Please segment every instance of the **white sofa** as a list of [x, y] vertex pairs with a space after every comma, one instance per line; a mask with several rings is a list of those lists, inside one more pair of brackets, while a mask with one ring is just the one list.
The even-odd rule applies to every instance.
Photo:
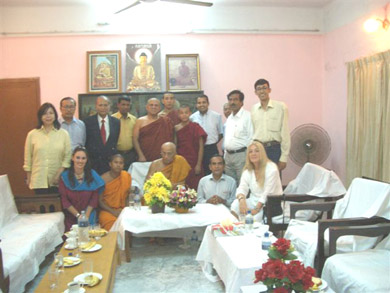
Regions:
[[16, 207], [14, 197], [11, 190], [7, 175], [0, 175], [0, 247], [2, 255], [3, 269], [4, 278], [9, 278], [9, 291], [19, 293], [24, 291], [25, 285], [35, 277], [39, 271], [39, 265], [44, 260], [46, 255], [53, 251], [55, 247], [62, 243], [62, 236], [64, 232], [64, 216], [62, 212], [58, 212], [45, 214], [19, 214]]

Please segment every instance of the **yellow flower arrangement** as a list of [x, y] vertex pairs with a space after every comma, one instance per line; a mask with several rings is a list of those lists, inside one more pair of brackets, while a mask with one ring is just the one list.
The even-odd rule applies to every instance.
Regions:
[[169, 197], [171, 192], [172, 186], [170, 181], [164, 176], [162, 172], [156, 172], [150, 179], [145, 182], [144, 187], [144, 198], [146, 205], [151, 206], [157, 204], [160, 206], [162, 206], [169, 201]]

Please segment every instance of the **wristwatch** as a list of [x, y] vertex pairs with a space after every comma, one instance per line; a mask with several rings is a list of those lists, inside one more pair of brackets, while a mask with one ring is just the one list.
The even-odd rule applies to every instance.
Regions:
[[77, 213], [75, 217], [78, 218], [80, 215], [80, 213]]

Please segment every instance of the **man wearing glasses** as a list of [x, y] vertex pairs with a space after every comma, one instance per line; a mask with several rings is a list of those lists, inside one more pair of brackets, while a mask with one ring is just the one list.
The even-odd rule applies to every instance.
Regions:
[[62, 128], [66, 130], [69, 134], [71, 142], [71, 148], [72, 152], [78, 146], [84, 146], [86, 139], [86, 131], [84, 122], [74, 117], [76, 106], [76, 102], [73, 98], [69, 97], [65, 97], [60, 101], [60, 105], [61, 117], [58, 119]]
[[251, 110], [251, 115], [254, 131], [253, 139], [261, 142], [265, 148], [268, 158], [277, 164], [280, 171], [281, 171], [285, 168], [290, 149], [290, 136], [288, 126], [288, 110], [286, 104], [279, 101], [271, 100], [269, 95], [271, 91], [271, 89], [268, 81], [264, 79], [260, 79], [256, 81], [254, 86], [255, 92], [259, 99], [259, 103], [254, 105]]

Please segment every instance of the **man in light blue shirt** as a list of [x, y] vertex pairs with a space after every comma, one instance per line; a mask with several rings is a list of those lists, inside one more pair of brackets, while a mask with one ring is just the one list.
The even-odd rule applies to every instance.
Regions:
[[84, 146], [86, 139], [86, 130], [84, 122], [80, 120], [75, 118], [74, 115], [76, 107], [76, 102], [73, 98], [69, 97], [64, 97], [60, 102], [60, 110], [62, 115], [58, 119], [62, 128], [66, 130], [69, 134], [71, 142], [71, 148], [72, 152], [78, 146]]
[[225, 163], [223, 157], [220, 155], [215, 155], [211, 157], [209, 167], [211, 170], [212, 174], [206, 176], [201, 179], [199, 183], [197, 191], [198, 195], [198, 202], [201, 203], [219, 204], [223, 204], [229, 207], [235, 198], [236, 188], [236, 184], [235, 180], [231, 177], [227, 175], [223, 174]]
[[217, 143], [222, 139], [223, 135], [223, 131], [222, 116], [218, 113], [209, 109], [209, 101], [208, 96], [204, 95], [197, 98], [197, 107], [198, 111], [194, 113], [190, 116], [190, 120], [199, 124], [204, 130], [208, 134], [207, 139], [205, 143], [204, 150], [203, 158], [202, 162], [205, 175], [211, 174], [209, 167], [210, 158], [215, 154], [219, 154], [219, 151], [217, 147]]

